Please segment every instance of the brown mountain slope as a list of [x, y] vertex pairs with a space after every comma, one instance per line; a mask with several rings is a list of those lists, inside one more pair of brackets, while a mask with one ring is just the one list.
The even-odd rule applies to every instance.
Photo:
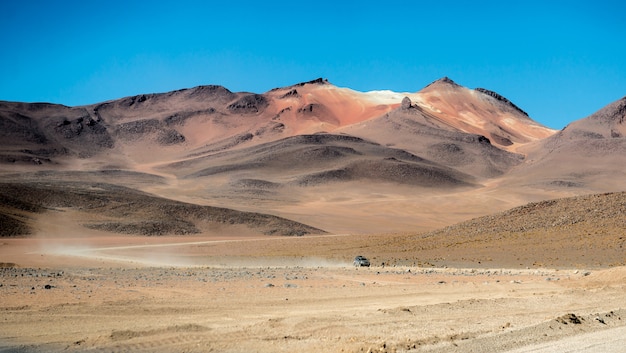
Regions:
[[406, 98], [404, 107], [394, 110], [384, 116], [364, 122], [348, 126], [338, 131], [358, 136], [389, 146], [406, 150], [471, 175], [482, 178], [491, 178], [502, 174], [523, 161], [522, 155], [512, 153], [497, 147], [487, 138], [481, 135], [471, 134], [460, 131], [444, 122], [419, 105], [410, 103], [410, 99]]
[[[458, 268], [485, 268], [494, 275], [512, 268], [591, 268], [626, 265], [626, 217], [626, 192], [619, 193], [596, 194], [534, 202], [508, 210], [469, 220], [429, 232], [415, 233], [358, 235], [334, 237], [307, 237], [298, 239], [299, 246], [289, 245], [292, 240], [287, 239], [269, 243], [263, 242], [247, 248], [246, 255], [259, 254], [258, 248], [262, 247], [265, 252], [281, 256], [299, 258], [314, 257], [349, 260], [359, 253], [370, 258], [374, 266], [430, 266]], [[228, 244], [219, 244], [211, 251], [215, 254], [242, 254], [241, 249], [230, 248]]]
[[[128, 164], [162, 162], [179, 156], [193, 150], [203, 151], [207, 148], [234, 148], [268, 142], [287, 137], [318, 132], [330, 132], [343, 127], [377, 118], [399, 107], [404, 96], [410, 95], [419, 106], [442, 124], [456, 131], [486, 136], [496, 145], [507, 148], [513, 143], [523, 143], [549, 135], [552, 131], [532, 121], [528, 117], [504, 103], [505, 99], [494, 94], [489, 95], [461, 87], [446, 79], [437, 81], [416, 94], [403, 94], [387, 91], [360, 92], [335, 86], [321, 79], [311, 81], [259, 94], [242, 92], [234, 93], [221, 86], [204, 86], [157, 94], [144, 94], [82, 107], [72, 108], [54, 104], [0, 102], [0, 123], [4, 140], [0, 148], [5, 162], [30, 161], [35, 158], [55, 161], [49, 156], [68, 155], [84, 158], [111, 152], [125, 157]], [[160, 154], [146, 153], [156, 148], [160, 150]]]
[[626, 97], [624, 97], [610, 104], [588, 117], [571, 123], [560, 132], [559, 135], [554, 137], [555, 140], [573, 139], [580, 138], [620, 138], [626, 136]]
[[415, 100], [418, 105], [444, 123], [464, 132], [487, 136], [495, 145], [513, 151], [520, 145], [553, 135], [555, 131], [544, 126], [530, 119], [526, 113], [505, 98], [494, 92], [482, 89], [471, 90], [457, 84], [446, 77], [432, 83], [417, 93]]
[[415, 262], [454, 266], [514, 267], [537, 266], [559, 267], [586, 266], [600, 267], [622, 265], [626, 264], [626, 236], [623, 231], [626, 227], [626, 192], [597, 194], [550, 200], [532, 203], [502, 212], [474, 219], [428, 233], [416, 235], [406, 235], [387, 238], [384, 244], [372, 245], [372, 251], [378, 251], [377, 257], [383, 262], [386, 258], [388, 263], [409, 264]]
[[[320, 79], [262, 93], [232, 92], [222, 86], [204, 86], [157, 94], [145, 94], [82, 107], [66, 107], [53, 104], [0, 102], [0, 161], [3, 175], [19, 173], [26, 180], [45, 172], [45, 180], [99, 182], [133, 188], [169, 199], [202, 205], [215, 205], [253, 212], [269, 212], [334, 232], [370, 232], [430, 229], [534, 201], [577, 194], [625, 190], [622, 153], [605, 153], [623, 150], [619, 127], [615, 122], [603, 138], [567, 144], [562, 136], [547, 137], [554, 132], [532, 121], [524, 112], [502, 96], [484, 89], [469, 90], [445, 78], [434, 82], [415, 94], [384, 91], [357, 92]], [[597, 145], [604, 146], [604, 154], [592, 152]], [[317, 135], [318, 143], [306, 141]]]
[[512, 183], [540, 184], [546, 187], [554, 188], [579, 189], [589, 192], [624, 190], [626, 158], [626, 98], [622, 98], [586, 118], [574, 122], [570, 124], [556, 134], [545, 139], [525, 146], [523, 150], [527, 155], [527, 162], [510, 176]]
[[7, 164], [24, 163], [33, 165], [49, 164], [61, 157], [89, 158], [111, 149], [115, 143], [105, 123], [90, 116], [87, 108], [81, 107], [72, 108], [60, 105], [43, 103], [26, 103], [0, 102], [0, 163]]
[[399, 149], [394, 149], [348, 135], [316, 134], [297, 136], [246, 148], [187, 159], [183, 161], [161, 166], [159, 170], [177, 175], [178, 178], [187, 179], [226, 175], [232, 182], [241, 179], [263, 179], [274, 187], [281, 184], [299, 185], [322, 184], [345, 181], [366, 180], [404, 184], [426, 187], [443, 187], [450, 188], [462, 186], [471, 186], [472, 177]]
[[38, 214], [51, 213], [58, 219], [62, 219], [67, 232], [73, 232], [81, 227], [116, 233], [142, 235], [181, 235], [201, 233], [207, 234], [228, 232], [236, 234], [265, 234], [288, 235], [320, 234], [325, 232], [319, 229], [278, 217], [258, 213], [242, 212], [224, 208], [195, 205], [161, 198], [128, 188], [104, 183], [64, 182], [48, 180], [50, 181], [20, 181], [0, 183], [0, 216], [4, 220], [0, 227], [0, 236], [25, 235], [38, 232], [46, 233], [47, 224], [34, 222]]

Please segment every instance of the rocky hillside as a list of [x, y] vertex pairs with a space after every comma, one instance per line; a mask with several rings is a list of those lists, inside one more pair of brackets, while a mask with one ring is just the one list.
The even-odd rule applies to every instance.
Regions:
[[282, 218], [259, 213], [243, 212], [218, 207], [202, 206], [165, 199], [125, 187], [110, 184], [98, 183], [48, 181], [44, 182], [28, 181], [30, 182], [0, 182], [0, 237], [9, 236], [29, 235], [39, 228], [35, 221], [37, 215], [46, 212], [55, 213], [61, 218], [69, 209], [82, 215], [77, 224], [71, 224], [76, 220], [68, 218], [67, 230], [82, 227], [116, 233], [135, 235], [185, 235], [201, 233], [210, 234], [217, 228], [227, 232], [230, 227], [232, 232], [273, 235], [285, 235], [324, 234], [322, 230]]
[[593, 266], [622, 265], [626, 264], [626, 205], [626, 192], [597, 194], [535, 202], [503, 212], [470, 220], [432, 232], [420, 235], [409, 236], [406, 240], [404, 254], [412, 253], [417, 257], [429, 258], [431, 252], [448, 249], [445, 258], [445, 263], [472, 263], [487, 266], [492, 262], [514, 266], [552, 266], [584, 264]]
[[[322, 78], [260, 93], [233, 92], [217, 84], [155, 94], [145, 94], [78, 107], [44, 103], [0, 102], [0, 178], [37, 187], [42, 195], [59, 193], [65, 182], [108, 185], [107, 189], [118, 187], [160, 198], [157, 203], [172, 202], [218, 206], [255, 213], [270, 213], [338, 233], [428, 230], [541, 199], [626, 190], [623, 167], [626, 163], [625, 99], [616, 102], [558, 132], [537, 123], [509, 99], [485, 88], [468, 89], [445, 77], [413, 93], [382, 91], [361, 92], [335, 86]], [[159, 223], [138, 225], [113, 224], [100, 229], [132, 234], [158, 233], [157, 227], [168, 233], [205, 232], [196, 221], [176, 216], [171, 226]], [[18, 230], [15, 219], [8, 210], [3, 222]], [[81, 193], [93, 193], [95, 198], [101, 197], [95, 189], [83, 189]], [[137, 222], [145, 216], [136, 212]], [[293, 234], [308, 233], [295, 229]], [[268, 228], [260, 233], [275, 232]], [[291, 233], [283, 229], [275, 233]]]

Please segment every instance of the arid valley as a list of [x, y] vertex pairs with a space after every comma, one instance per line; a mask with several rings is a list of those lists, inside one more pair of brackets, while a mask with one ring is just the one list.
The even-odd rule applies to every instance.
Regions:
[[[222, 86], [202, 86], [165, 93], [139, 95], [75, 108], [49, 103], [0, 102], [0, 352], [556, 352], [624, 352], [626, 329], [626, 97], [556, 131], [534, 121], [519, 107], [494, 91], [464, 87], [444, 77], [415, 92], [356, 91], [319, 79], [261, 93], [233, 92]], [[367, 256], [371, 267], [352, 266], [355, 255]]]

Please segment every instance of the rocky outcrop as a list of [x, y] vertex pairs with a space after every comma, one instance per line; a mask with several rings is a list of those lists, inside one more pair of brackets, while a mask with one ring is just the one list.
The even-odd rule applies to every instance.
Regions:
[[282, 99], [287, 98], [298, 97], [300, 96], [297, 90], [295, 89], [293, 89], [284, 94], [280, 97]]
[[477, 91], [487, 95], [495, 99], [500, 102], [501, 102], [528, 117], [528, 114], [509, 100], [501, 95], [493, 91], [488, 90], [483, 88], [476, 88], [475, 91]]
[[598, 111], [589, 117], [589, 119], [613, 125], [622, 124], [626, 121], [626, 97], [624, 97], [608, 105], [602, 109]]
[[451, 85], [455, 87], [462, 87], [459, 85], [451, 79], [446, 76], [445, 77], [438, 79], [429, 84], [425, 87], [423, 88], [427, 88], [436, 84], [444, 84]]
[[401, 109], [406, 110], [410, 109], [412, 105], [411, 99], [408, 97], [404, 97], [401, 103]]
[[227, 106], [227, 109], [235, 113], [246, 114], [257, 113], [264, 110], [269, 104], [268, 100], [263, 95], [257, 94], [250, 94], [242, 97], [236, 101]]
[[317, 78], [317, 79], [306, 82], [300, 83], [295, 86], [303, 86], [307, 84], [313, 84], [322, 85], [327, 84], [330, 82], [326, 79], [322, 78]]

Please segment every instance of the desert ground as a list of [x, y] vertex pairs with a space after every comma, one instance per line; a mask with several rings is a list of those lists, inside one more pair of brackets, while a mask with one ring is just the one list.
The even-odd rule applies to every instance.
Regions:
[[584, 267], [568, 266], [521, 268], [498, 267], [496, 262], [489, 267], [469, 267], [385, 265], [380, 260], [394, 258], [392, 253], [380, 253], [369, 268], [352, 266], [352, 256], [367, 248], [363, 245], [394, 241], [390, 235], [334, 235], [295, 237], [148, 237], [104, 236], [93, 230], [93, 234], [70, 237], [3, 239], [0, 246], [0, 293], [1, 301], [0, 352], [271, 352], [290, 351], [345, 352], [623, 352], [626, 323], [626, 267]]

